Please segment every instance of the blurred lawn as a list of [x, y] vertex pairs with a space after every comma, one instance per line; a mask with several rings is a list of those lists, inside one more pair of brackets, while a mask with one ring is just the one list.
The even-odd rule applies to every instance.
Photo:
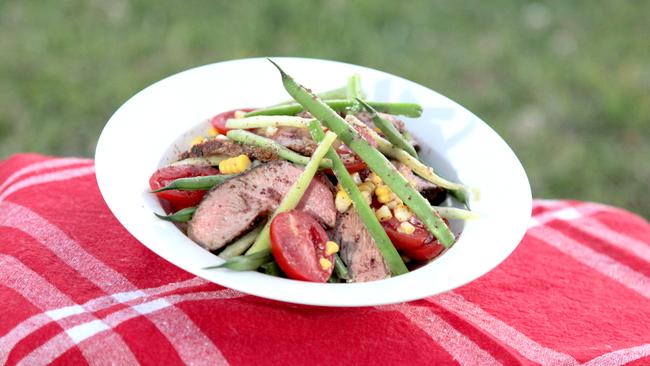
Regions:
[[591, 200], [622, 206], [650, 218], [650, 28], [648, 21], [650, 2], [584, 1], [542, 3], [515, 1], [424, 1], [412, 2], [384, 1], [285, 1], [147, 1], [0, 1], [0, 159], [18, 151], [34, 151], [47, 154], [92, 156], [98, 135], [108, 118], [127, 98], [154, 81], [184, 69], [221, 60], [264, 55], [290, 55], [333, 59], [375, 67], [422, 83], [458, 101], [492, 125], [516, 151], [529, 175], [535, 197]]

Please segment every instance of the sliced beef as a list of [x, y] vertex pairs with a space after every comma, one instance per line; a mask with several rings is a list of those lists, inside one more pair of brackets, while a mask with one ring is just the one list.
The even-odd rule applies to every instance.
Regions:
[[350, 208], [344, 213], [338, 215], [336, 227], [334, 233], [335, 240], [340, 244], [340, 255], [342, 259], [348, 267], [350, 280], [356, 282], [363, 282], [383, 279], [389, 276], [390, 272], [380, 252], [354, 208]]
[[311, 156], [316, 149], [317, 145], [313, 139], [312, 139], [308, 129], [295, 127], [277, 127], [279, 128], [272, 129], [273, 133], [268, 133], [266, 129], [259, 129], [257, 133], [266, 136], [271, 139], [272, 139], [281, 145], [301, 154], [307, 156]]
[[[210, 191], [199, 205], [188, 227], [188, 235], [191, 239], [210, 250], [219, 249], [252, 227], [260, 218], [268, 216], [274, 211], [303, 170], [303, 168], [282, 160], [277, 160], [255, 167], [248, 172], [232, 179]], [[331, 227], [335, 225], [336, 215], [332, 191], [322, 177], [317, 176], [310, 185], [297, 208], [311, 215], [324, 225]]]
[[252, 146], [244, 145], [227, 139], [215, 138], [192, 146], [188, 152], [184, 152], [179, 158], [180, 160], [192, 157], [201, 157], [218, 155], [233, 156], [238, 156], [243, 154], [247, 155], [252, 159], [256, 159], [265, 162], [278, 159], [277, 154], [271, 150]]
[[446, 190], [430, 182], [423, 179], [416, 175], [405, 165], [396, 161], [392, 161], [393, 164], [400, 173], [409, 181], [415, 183], [415, 189], [419, 191], [432, 205], [438, 205], [446, 199]]

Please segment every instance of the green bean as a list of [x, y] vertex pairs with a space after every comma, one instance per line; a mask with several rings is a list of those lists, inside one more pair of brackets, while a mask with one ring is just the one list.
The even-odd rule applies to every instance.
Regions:
[[161, 215], [154, 212], [154, 215], [163, 220], [174, 222], [186, 222], [190, 221], [193, 216], [194, 212], [196, 211], [196, 207], [187, 207], [169, 215]]
[[426, 180], [450, 191], [461, 202], [467, 204], [468, 196], [467, 192], [471, 192], [477, 199], [480, 193], [477, 188], [471, 188], [459, 183], [455, 183], [447, 180], [441, 177], [434, 172], [432, 168], [424, 164], [404, 150], [394, 146], [388, 141], [383, 138], [365, 124], [352, 115], [348, 115], [345, 120], [364, 129], [371, 138], [374, 139], [380, 152], [399, 161], [408, 167], [416, 174]]
[[197, 190], [208, 190], [217, 185], [222, 184], [235, 175], [227, 175], [218, 175], [200, 176], [185, 178], [178, 178], [165, 186], [151, 191], [151, 193], [155, 193], [170, 190], [184, 190], [188, 191]]
[[192, 165], [207, 166], [215, 166], [219, 164], [223, 160], [230, 158], [230, 156], [216, 155], [215, 156], [199, 157], [193, 157], [181, 160], [170, 164], [170, 166]]
[[[367, 103], [380, 112], [397, 115], [403, 115], [409, 117], [417, 117], [421, 116], [422, 108], [419, 104], [411, 103], [398, 103], [384, 102], [368, 101]], [[295, 115], [305, 110], [303, 106], [299, 104], [291, 104], [280, 106], [260, 109], [246, 113], [244, 117], [249, 117], [263, 115]], [[357, 102], [353, 100], [341, 99], [337, 100], [329, 100], [322, 102], [337, 112], [345, 111], [354, 106]]]
[[252, 230], [247, 233], [238, 239], [227, 246], [218, 256], [226, 260], [231, 258], [242, 254], [252, 245], [256, 238], [262, 230], [265, 224], [260, 224]]
[[[228, 138], [246, 145], [251, 145], [274, 151], [278, 156], [288, 161], [301, 165], [307, 165], [311, 158], [299, 154], [281, 145], [275, 141], [244, 130], [232, 130], [227, 133]], [[320, 161], [320, 168], [331, 168], [331, 161], [327, 159]]]
[[309, 162], [297, 180], [290, 188], [288, 192], [275, 211], [252, 246], [247, 252], [247, 254], [252, 254], [270, 247], [270, 239], [269, 237], [270, 225], [273, 219], [277, 214], [294, 209], [298, 204], [311, 182], [315, 174], [322, 159], [332, 144], [336, 139], [336, 134], [328, 131], [323, 141], [318, 146], [314, 152]]
[[357, 98], [358, 102], [370, 113], [375, 126], [379, 128], [384, 134], [389, 142], [405, 151], [415, 158], [419, 158], [414, 148], [402, 135], [393, 124], [379, 115], [375, 109], [364, 101]]
[[480, 217], [477, 213], [470, 211], [458, 208], [452, 207], [434, 206], [433, 208], [438, 212], [440, 216], [447, 219], [470, 220], [478, 219]]
[[212, 266], [205, 267], [202, 269], [210, 269], [225, 268], [238, 271], [245, 271], [254, 270], [258, 268], [262, 265], [272, 260], [271, 249], [269, 248], [260, 251], [254, 254], [248, 255], [242, 255], [233, 257], [227, 260], [221, 264]]
[[259, 267], [264, 270], [265, 274], [266, 274], [277, 277], [283, 277], [282, 275], [283, 273], [281, 269], [276, 262], [272, 260], [272, 261], [266, 263]]
[[332, 131], [336, 133], [341, 141], [347, 145], [366, 162], [369, 168], [383, 180], [391, 189], [413, 212], [423, 223], [428, 230], [435, 236], [442, 245], [449, 247], [454, 243], [455, 239], [453, 234], [442, 219], [431, 207], [427, 200], [417, 191], [408, 182], [395, 168], [382, 153], [374, 148], [351, 126], [333, 110], [306, 89], [297, 83], [278, 66], [274, 64], [282, 75], [283, 85], [290, 95], [316, 118]]
[[[382, 226], [379, 222], [372, 208], [370, 207], [334, 149], [330, 148], [327, 155], [332, 161], [333, 165], [332, 169], [338, 180], [352, 201], [355, 208], [359, 216], [382, 255], [388, 267], [393, 275], [398, 275], [408, 272], [400, 256], [390, 240]], [[318, 142], [322, 140], [324, 136], [320, 122], [316, 120], [310, 124], [310, 131], [314, 140]]]
[[346, 98], [353, 101], [358, 98], [363, 98], [362, 94], [362, 90], [360, 82], [360, 76], [357, 74], [352, 74], [348, 79], [346, 93]]
[[334, 271], [338, 277], [339, 278], [343, 279], [347, 279], [349, 278], [349, 274], [348, 270], [346, 266], [338, 254], [339, 253], [335, 253], [334, 256], [334, 262], [335, 266]]
[[278, 127], [297, 127], [306, 128], [311, 120], [314, 119], [294, 116], [253, 116], [255, 117], [250, 117], [235, 119], [228, 119], [225, 126], [229, 129], [250, 129], [255, 128]]
[[[323, 92], [317, 94], [320, 98], [324, 100], [335, 99], [341, 99], [346, 98], [347, 87], [343, 86], [345, 87], [341, 87]], [[294, 103], [294, 100], [288, 100], [271, 106], [269, 107], [274, 107], [281, 106]]]

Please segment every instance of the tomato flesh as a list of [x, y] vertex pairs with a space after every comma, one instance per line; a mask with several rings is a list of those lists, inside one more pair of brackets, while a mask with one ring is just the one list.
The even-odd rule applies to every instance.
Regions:
[[[174, 180], [180, 178], [213, 175], [219, 174], [218, 169], [206, 166], [201, 166], [184, 165], [180, 166], [171, 166], [162, 168], [158, 170], [151, 176], [149, 181], [150, 187], [153, 190], [166, 186]], [[191, 191], [170, 190], [155, 193], [159, 198], [168, 202], [173, 212], [188, 207], [195, 206], [200, 202], [207, 191]]]
[[226, 123], [228, 119], [234, 118], [234, 114], [238, 111], [249, 112], [255, 109], [251, 108], [244, 108], [238, 109], [223, 112], [213, 117], [210, 121], [211, 125], [221, 134], [226, 134], [230, 129], [226, 128]]
[[420, 221], [413, 217], [409, 222], [415, 227], [415, 231], [411, 234], [402, 233], [398, 229], [400, 223], [394, 216], [390, 219], [382, 222], [384, 228], [393, 245], [411, 259], [422, 261], [430, 260], [436, 257], [444, 250], [444, 246], [439, 243], [428, 231]]
[[[324, 229], [312, 216], [301, 211], [293, 210], [278, 214], [271, 223], [270, 228], [271, 249], [274, 259], [286, 275], [293, 279], [314, 282], [326, 282], [331, 275], [334, 265], [333, 255], [326, 255], [326, 243], [329, 239]], [[328, 269], [323, 269], [320, 263], [321, 257], [329, 260], [331, 264]]]

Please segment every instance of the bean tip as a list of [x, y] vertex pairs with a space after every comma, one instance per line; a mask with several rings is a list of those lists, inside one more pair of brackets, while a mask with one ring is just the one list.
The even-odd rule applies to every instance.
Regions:
[[288, 76], [280, 66], [275, 62], [272, 59], [268, 58], [266, 59], [273, 64], [278, 70], [281, 74], [283, 78], [287, 78]]

